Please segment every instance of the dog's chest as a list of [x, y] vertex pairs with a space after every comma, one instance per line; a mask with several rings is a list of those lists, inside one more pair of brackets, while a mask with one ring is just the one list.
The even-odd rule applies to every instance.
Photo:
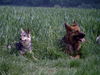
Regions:
[[32, 45], [31, 42], [27, 44], [26, 43], [18, 42], [20, 43], [16, 43], [16, 48], [19, 50], [25, 50], [23, 51], [31, 50], [32, 49]]

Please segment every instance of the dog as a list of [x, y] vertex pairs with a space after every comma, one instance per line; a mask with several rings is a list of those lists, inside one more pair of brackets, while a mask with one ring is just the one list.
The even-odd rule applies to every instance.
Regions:
[[79, 25], [74, 21], [72, 25], [69, 25], [65, 23], [64, 25], [65, 25], [66, 32], [67, 32], [65, 36], [62, 38], [64, 39], [62, 39], [65, 44], [66, 44], [66, 48], [65, 52], [67, 53], [72, 57], [76, 58], [80, 58], [81, 52], [80, 54], [81, 43], [85, 41], [85, 37], [84, 39], [85, 35], [85, 33], [81, 32]]
[[99, 44], [100, 46], [100, 34], [96, 39], [97, 44]]
[[20, 54], [25, 54], [28, 50], [31, 54], [32, 50], [32, 46], [31, 39], [31, 34], [28, 28], [28, 30], [25, 30], [21, 28], [20, 39], [20, 40], [17, 44], [16, 42], [16, 47], [18, 51], [19, 49]]

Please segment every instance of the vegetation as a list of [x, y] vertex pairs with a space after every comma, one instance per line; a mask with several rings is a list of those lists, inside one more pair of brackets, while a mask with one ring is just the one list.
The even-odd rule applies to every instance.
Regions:
[[[29, 7], [20, 7], [4, 6], [0, 6], [0, 75], [99, 75], [100, 73], [100, 63], [99, 65], [100, 59], [100, 46], [96, 44], [95, 40], [98, 34], [100, 34], [100, 10], [94, 9], [87, 9], [67, 8], [55, 8]], [[83, 32], [84, 31], [86, 34], [86, 41], [82, 46], [81, 50], [83, 55], [81, 59], [70, 59], [69, 56], [62, 51], [63, 49], [60, 45], [60, 41], [65, 34], [66, 32], [64, 26], [64, 22], [66, 22], [70, 24], [74, 20], [76, 20], [79, 24]], [[14, 48], [9, 48], [5, 47], [9, 44], [12, 44], [17, 41], [19, 40], [20, 29], [22, 28], [28, 28], [31, 30], [32, 38], [33, 54], [36, 59], [38, 59], [39, 60], [35, 60], [29, 57], [32, 57], [27, 55], [24, 56], [20, 55], [16, 49]]]
[[14, 5], [27, 6], [37, 6], [48, 7], [52, 7], [57, 5], [61, 7], [72, 7], [85, 8], [100, 8], [100, 0], [0, 0], [0, 5]]

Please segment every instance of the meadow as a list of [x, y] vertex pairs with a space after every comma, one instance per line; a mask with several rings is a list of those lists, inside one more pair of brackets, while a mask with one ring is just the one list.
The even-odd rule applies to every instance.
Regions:
[[[57, 8], [59, 7], [52, 8], [32, 7], [24, 7], [6, 6], [0, 6], [0, 75], [99, 75], [100, 73], [100, 45], [96, 44], [95, 40], [98, 34], [99, 35], [100, 33], [100, 9], [88, 9], [68, 8]], [[64, 26], [64, 24], [65, 22], [69, 24], [71, 24], [73, 20], [76, 20], [77, 22], [80, 26], [82, 31], [84, 31], [86, 35], [86, 42], [82, 44], [82, 46], [81, 51], [83, 55], [81, 59], [70, 59], [68, 55], [63, 52], [63, 47], [61, 47], [60, 41], [62, 38], [66, 33]], [[21, 28], [27, 29], [28, 27], [31, 31], [32, 37], [32, 42], [33, 52], [32, 52], [34, 56], [37, 60], [34, 59], [29, 55], [24, 56], [20, 55], [16, 49], [17, 48], [7, 48], [7, 45], [12, 44], [15, 42], [19, 41], [20, 31]]]

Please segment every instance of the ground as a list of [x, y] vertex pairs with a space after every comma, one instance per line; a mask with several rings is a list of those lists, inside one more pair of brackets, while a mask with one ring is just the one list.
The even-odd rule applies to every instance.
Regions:
[[[99, 66], [100, 58], [100, 45], [96, 44], [95, 40], [96, 40], [97, 35], [100, 34], [100, 10], [98, 9], [88, 9], [68, 8], [52, 8], [32, 7], [24, 7], [6, 6], [0, 6], [0, 75], [99, 75], [100, 73], [100, 64]], [[82, 31], [84, 31], [86, 35], [86, 42], [82, 44], [82, 46], [81, 50], [83, 55], [81, 59], [70, 59], [68, 55], [63, 52], [63, 48], [61, 46], [60, 41], [62, 38], [66, 33], [64, 26], [64, 22], [66, 22], [70, 24], [74, 20], [76, 20], [80, 26]], [[38, 60], [33, 59], [30, 55], [21, 56], [15, 48], [7, 48], [7, 45], [12, 44], [17, 41], [19, 41], [19, 36], [21, 27], [27, 29], [28, 27], [31, 31], [32, 37], [32, 44], [33, 50], [32, 55]]]

